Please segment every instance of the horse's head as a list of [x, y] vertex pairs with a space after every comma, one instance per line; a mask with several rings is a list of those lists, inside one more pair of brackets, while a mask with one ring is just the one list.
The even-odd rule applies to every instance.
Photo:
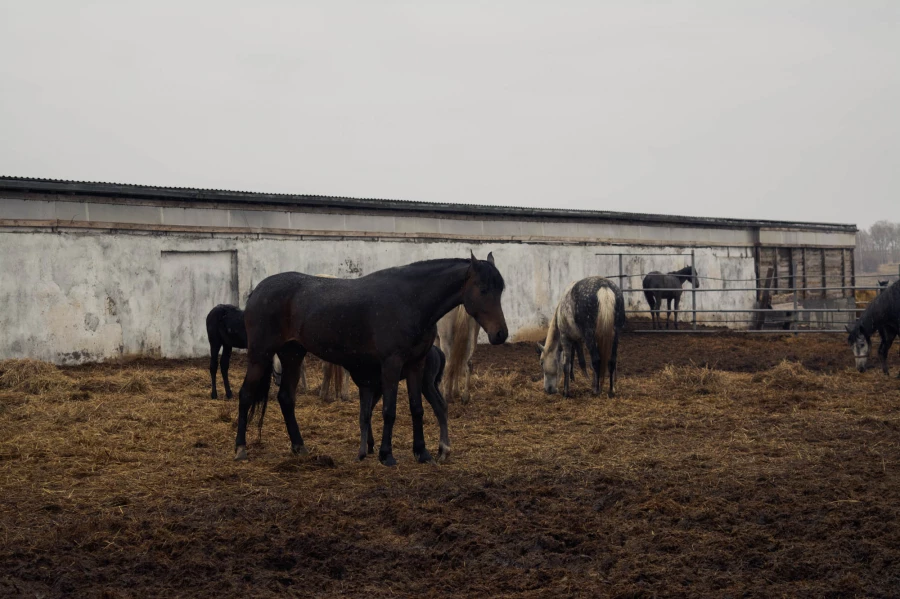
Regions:
[[688, 267], [691, 275], [691, 283], [694, 288], [699, 288], [700, 286], [699, 276], [697, 272], [693, 267]]
[[492, 253], [489, 253], [486, 261], [477, 260], [472, 253], [463, 293], [463, 304], [467, 313], [472, 316], [487, 334], [491, 344], [501, 344], [508, 338], [508, 331], [501, 305], [501, 296], [504, 289], [504, 280], [494, 264]]
[[857, 369], [861, 373], [866, 371], [867, 359], [869, 355], [871, 347], [870, 335], [865, 334], [858, 322], [855, 326], [846, 325], [846, 329], [848, 333], [848, 343], [854, 355]]
[[556, 342], [555, 347], [550, 347], [549, 343], [545, 345], [537, 343], [537, 352], [539, 356], [544, 378], [544, 391], [548, 394], [557, 394], [559, 377], [562, 370], [564, 358], [562, 351], [562, 345]]
[[879, 294], [886, 290], [888, 286], [889, 280], [878, 280], [878, 288], [879, 286], [878, 292]]

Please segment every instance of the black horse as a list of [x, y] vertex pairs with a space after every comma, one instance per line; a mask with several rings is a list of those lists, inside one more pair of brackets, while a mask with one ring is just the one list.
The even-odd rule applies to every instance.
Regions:
[[213, 308], [209, 313], [206, 319], [207, 334], [210, 346], [210, 372], [212, 389], [211, 394], [211, 399], [217, 399], [216, 376], [220, 350], [222, 350], [221, 363], [221, 370], [227, 399], [231, 399], [233, 396], [228, 377], [228, 371], [233, 347], [245, 349], [247, 345], [247, 338], [244, 321], [244, 313], [237, 306], [221, 304]]
[[653, 329], [662, 328], [659, 319], [659, 312], [662, 307], [662, 300], [667, 300], [667, 308], [666, 329], [669, 329], [669, 318], [672, 311], [672, 300], [675, 304], [674, 327], [678, 330], [678, 313], [683, 283], [690, 281], [695, 289], [699, 287], [699, 277], [696, 270], [691, 266], [686, 266], [685, 268], [665, 274], [655, 271], [648, 273], [643, 280], [644, 295], [650, 307]]
[[856, 366], [859, 372], [865, 372], [867, 365], [867, 359], [870, 352], [872, 334], [878, 332], [881, 339], [878, 353], [882, 361], [882, 369], [885, 374], [889, 374], [889, 369], [887, 363], [888, 353], [894, 339], [900, 332], [900, 279], [876, 296], [869, 304], [854, 325], [847, 325], [846, 329], [849, 333], [848, 341], [856, 361]]
[[396, 464], [391, 448], [399, 380], [406, 378], [413, 423], [413, 453], [421, 463], [431, 461], [422, 433], [422, 390], [427, 354], [434, 341], [438, 319], [461, 303], [486, 331], [492, 345], [505, 342], [508, 332], [500, 301], [505, 282], [491, 259], [481, 261], [472, 259], [438, 259], [382, 270], [357, 279], [328, 279], [293, 272], [277, 274], [262, 280], [250, 297], [244, 314], [248, 340], [247, 371], [239, 396], [239, 411], [235, 460], [246, 459], [246, 432], [248, 419], [257, 405], [265, 406], [274, 355], [278, 354], [284, 371], [278, 398], [294, 453], [307, 453], [294, 412], [294, 397], [302, 362], [307, 352], [347, 369], [360, 391], [360, 446], [358, 457], [363, 460], [368, 454], [372, 407], [376, 398], [383, 395], [383, 432], [378, 459], [387, 466]]

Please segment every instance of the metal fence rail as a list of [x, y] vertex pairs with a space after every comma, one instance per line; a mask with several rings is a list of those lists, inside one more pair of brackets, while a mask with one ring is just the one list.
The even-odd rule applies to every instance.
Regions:
[[[780, 287], [783, 281], [797, 282], [797, 275], [772, 276], [760, 278], [728, 278], [698, 275], [697, 279], [723, 283], [715, 287], [654, 289], [653, 292], [680, 292], [686, 296], [690, 292], [691, 307], [678, 310], [680, 316], [690, 311], [690, 329], [636, 329], [629, 332], [637, 333], [694, 333], [715, 334], [723, 331], [760, 334], [811, 333], [845, 333], [844, 328], [834, 328], [835, 324], [851, 323], [871, 301], [872, 291], [878, 292], [884, 288], [875, 284], [851, 285], [841, 284], [827, 285], [828, 279], [840, 278], [846, 280], [845, 276], [836, 277], [823, 272], [821, 276], [822, 285]], [[644, 293], [642, 283], [634, 284], [634, 277], [641, 281], [648, 273], [624, 273], [624, 259], [661, 256], [689, 258], [692, 269], [696, 272], [694, 250], [689, 253], [599, 253], [594, 255], [618, 258], [619, 273], [604, 278], [617, 279], [623, 294]], [[741, 294], [737, 304], [753, 304], [747, 308], [697, 308], [697, 293]], [[697, 322], [697, 314], [746, 314], [749, 318], [725, 318], [721, 321]], [[895, 281], [897, 276], [877, 275], [853, 275], [851, 280], [868, 279]], [[762, 297], [789, 297], [789, 302], [761, 305]], [[649, 306], [643, 309], [633, 307], [625, 310], [627, 314], [652, 315]], [[665, 301], [658, 313], [661, 318], [667, 312]], [[767, 280], [769, 287], [762, 286], [760, 280]], [[860, 292], [869, 292], [859, 299]], [[737, 328], [733, 325], [751, 325]]]

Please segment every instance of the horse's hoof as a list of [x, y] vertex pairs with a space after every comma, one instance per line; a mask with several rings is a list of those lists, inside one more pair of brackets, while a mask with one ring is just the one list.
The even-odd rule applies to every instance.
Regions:
[[431, 464], [436, 463], [430, 453], [426, 448], [419, 454], [413, 453], [419, 464]]
[[230, 400], [233, 399], [233, 393], [231, 392], [227, 392], [226, 395], [226, 399]]
[[305, 445], [296, 445], [292, 446], [292, 453], [295, 455], [308, 455], [309, 451], [305, 448]]
[[385, 466], [391, 467], [396, 466], [397, 462], [395, 458], [394, 458], [392, 454], [385, 455], [379, 455], [379, 461]]
[[445, 444], [441, 443], [439, 447], [439, 451], [437, 459], [437, 463], [442, 463], [446, 461], [449, 457], [450, 453], [450, 446]]
[[217, 394], [214, 390], [211, 394], [211, 399], [215, 400], [216, 398], [217, 400]]
[[234, 461], [248, 461], [248, 456], [246, 446], [238, 446], [234, 457]]
[[358, 453], [358, 461], [362, 461], [366, 459], [367, 455], [366, 453]]

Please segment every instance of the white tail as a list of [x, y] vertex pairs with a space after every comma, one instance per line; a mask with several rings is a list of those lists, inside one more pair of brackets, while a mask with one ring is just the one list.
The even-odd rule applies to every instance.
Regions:
[[[612, 347], [615, 335], [615, 306], [616, 300], [614, 292], [608, 287], [602, 287], [597, 291], [598, 311], [595, 332], [595, 338], [600, 355], [599, 390], [602, 391], [605, 375], [608, 371], [608, 366], [612, 351]], [[613, 373], [610, 372], [610, 389], [614, 387]]]

